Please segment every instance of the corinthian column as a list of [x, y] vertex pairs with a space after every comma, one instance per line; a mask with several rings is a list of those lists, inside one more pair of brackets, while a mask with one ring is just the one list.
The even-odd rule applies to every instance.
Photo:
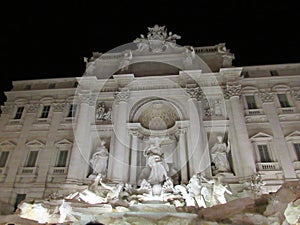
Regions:
[[79, 182], [86, 177], [89, 163], [88, 161], [89, 157], [90, 149], [90, 140], [89, 138], [91, 119], [90, 113], [95, 113], [90, 111], [90, 106], [93, 106], [95, 102], [93, 97], [89, 94], [80, 94], [79, 97], [80, 101], [80, 105], [77, 119], [76, 124], [74, 131], [74, 142], [71, 154], [70, 161], [67, 178], [67, 183], [75, 183]]
[[115, 95], [115, 111], [114, 115], [115, 117], [113, 122], [114, 132], [114, 142], [112, 151], [110, 157], [110, 163], [109, 167], [111, 168], [110, 175], [110, 179], [117, 182], [128, 182], [129, 166], [129, 136], [127, 126], [127, 101], [129, 97], [129, 92], [117, 92]]
[[204, 126], [202, 115], [202, 111], [200, 102], [202, 98], [202, 90], [199, 87], [195, 88], [190, 88], [185, 90], [190, 97], [188, 101], [189, 109], [190, 120], [189, 139], [188, 151], [189, 169], [190, 176], [194, 174], [202, 172], [210, 168], [210, 163], [209, 152], [207, 144], [207, 136], [205, 131]]
[[224, 93], [225, 97], [229, 102], [227, 102], [228, 108], [228, 113], [230, 120], [230, 131], [232, 138], [231, 137], [232, 146], [232, 150], [233, 165], [236, 175], [240, 177], [244, 177], [249, 176], [254, 174], [256, 170], [255, 165], [254, 154], [253, 147], [250, 141], [245, 121], [244, 116], [244, 112], [241, 104], [240, 103], [241, 85], [237, 84], [228, 84]]
[[138, 145], [139, 133], [138, 129], [133, 129], [130, 131], [131, 135], [131, 149], [130, 160], [130, 183], [134, 185], [138, 184], [137, 183], [137, 163], [137, 157]]

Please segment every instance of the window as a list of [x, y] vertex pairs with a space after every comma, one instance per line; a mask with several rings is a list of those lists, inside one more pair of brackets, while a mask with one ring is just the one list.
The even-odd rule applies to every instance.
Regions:
[[78, 86], [78, 82], [76, 82], [78, 81], [74, 82], [74, 86], [72, 87], [77, 87]]
[[9, 151], [2, 151], [0, 154], [0, 167], [5, 167], [8, 157], [9, 153]]
[[38, 151], [30, 151], [28, 156], [27, 161], [25, 165], [25, 167], [35, 167], [38, 154]]
[[290, 107], [290, 105], [287, 98], [286, 94], [277, 94], [280, 104], [280, 106], [284, 108], [285, 107]]
[[300, 161], [300, 143], [295, 143], [293, 144], [294, 146], [295, 151], [297, 158], [297, 160]]
[[245, 96], [248, 108], [249, 109], [257, 109], [256, 100], [255, 102], [255, 97], [252, 95], [247, 95], [249, 96]]
[[74, 117], [76, 113], [76, 111], [77, 105], [71, 104], [69, 108], [69, 111], [67, 117]]
[[275, 70], [271, 70], [270, 72], [271, 76], [278, 76], [278, 72]]
[[28, 83], [25, 87], [25, 90], [30, 90], [31, 89], [31, 85], [29, 84]]
[[55, 88], [56, 84], [54, 83], [50, 83], [48, 87], [50, 89], [51, 89]]
[[272, 162], [271, 158], [269, 154], [268, 147], [267, 145], [258, 145], [258, 148], [260, 157], [260, 161], [263, 162]]
[[44, 106], [42, 110], [42, 112], [40, 118], [48, 118], [49, 113], [50, 109], [50, 105], [46, 105], [48, 106]]
[[15, 115], [14, 119], [21, 119], [24, 109], [23, 105], [22, 107], [18, 107]]
[[66, 165], [68, 154], [68, 150], [60, 150], [59, 153], [58, 159], [56, 165], [56, 167], [65, 167]]

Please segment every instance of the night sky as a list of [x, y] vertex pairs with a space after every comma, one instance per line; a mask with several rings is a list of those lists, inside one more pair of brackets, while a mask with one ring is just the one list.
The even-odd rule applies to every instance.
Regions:
[[105, 1], [51, 0], [25, 1], [7, 1], [10, 3], [1, 3], [0, 10], [1, 17], [0, 53], [1, 59], [0, 104], [5, 98], [2, 92], [12, 89], [11, 80], [18, 80], [63, 77], [74, 77], [83, 75], [85, 65], [82, 57], [90, 57], [93, 51], [105, 52], [115, 47], [132, 41], [142, 33], [147, 34], [147, 28], [156, 25], [166, 25], [168, 31], [181, 35], [182, 39], [177, 42], [181, 45], [205, 46], [223, 43], [235, 54], [234, 66], [239, 66], [290, 63], [300, 63], [300, 25], [300, 8], [295, 5], [297, 1], [287, 0], [276, 3], [272, 1], [254, 0], [226, 1], [200, 0], [193, 2], [186, 1], [167, 3], [162, 1], [122, 1], [122, 3], [110, 0]]

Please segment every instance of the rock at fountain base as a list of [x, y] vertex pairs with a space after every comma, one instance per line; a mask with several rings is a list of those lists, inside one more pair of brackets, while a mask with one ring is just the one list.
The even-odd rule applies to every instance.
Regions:
[[129, 207], [130, 210], [136, 212], [174, 212], [175, 214], [176, 210], [176, 209], [174, 205], [164, 204], [134, 204]]

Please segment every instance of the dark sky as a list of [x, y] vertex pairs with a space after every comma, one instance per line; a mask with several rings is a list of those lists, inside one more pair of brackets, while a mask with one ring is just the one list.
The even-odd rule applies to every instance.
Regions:
[[0, 9], [1, 19], [0, 50], [1, 62], [0, 102], [5, 98], [2, 92], [11, 89], [11, 81], [16, 80], [63, 77], [81, 76], [84, 71], [83, 57], [90, 57], [93, 51], [105, 52], [115, 47], [132, 41], [142, 33], [147, 34], [147, 27], [157, 24], [166, 26], [168, 30], [183, 37], [177, 43], [181, 45], [204, 46], [224, 43], [235, 55], [234, 66], [256, 65], [300, 62], [299, 46], [300, 36], [300, 8], [295, 5], [297, 1], [287, 0], [276, 3], [272, 1], [243, 0], [235, 1], [231, 0], [221, 1], [206, 0], [173, 2], [155, 1], [122, 1], [122, 3], [112, 0], [101, 1], [65, 0], [48, 0], [24, 1], [6, 1], [10, 3], [1, 3]]

